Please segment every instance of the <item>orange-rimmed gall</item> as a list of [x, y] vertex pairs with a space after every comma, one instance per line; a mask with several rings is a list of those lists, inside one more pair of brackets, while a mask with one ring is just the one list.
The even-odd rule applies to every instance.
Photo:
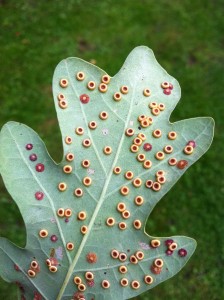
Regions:
[[68, 85], [68, 80], [66, 79], [61, 79], [59, 83], [62, 88], [66, 88]]
[[145, 128], [149, 126], [150, 125], [150, 121], [147, 119], [145, 119], [140, 122], [141, 127]]
[[145, 155], [141, 153], [136, 156], [138, 157], [136, 157], [139, 162], [141, 162], [145, 161]]
[[148, 97], [149, 95], [150, 97], [151, 93], [150, 89], [147, 88], [143, 90], [143, 92], [144, 96]]
[[166, 178], [163, 176], [158, 176], [157, 178], [157, 182], [161, 184], [164, 184], [166, 182]]
[[157, 108], [157, 102], [152, 102], [150, 103], [149, 103], [148, 107], [152, 109], [153, 108]]
[[173, 147], [170, 145], [166, 145], [163, 150], [164, 150], [165, 153], [169, 154], [173, 152]]
[[121, 286], [125, 287], [128, 286], [129, 282], [127, 278], [122, 278], [120, 281]]
[[31, 261], [30, 266], [31, 269], [37, 273], [41, 270], [40, 269], [38, 262], [36, 260], [32, 260], [34, 261]]
[[175, 158], [170, 158], [168, 162], [170, 166], [175, 166], [177, 163], [177, 159]]
[[72, 138], [70, 136], [66, 136], [65, 139], [65, 143], [69, 145], [72, 144]]
[[159, 129], [157, 129], [153, 131], [152, 135], [156, 138], [160, 138], [162, 135], [162, 131]]
[[117, 175], [121, 173], [121, 168], [118, 166], [116, 166], [115, 168], [114, 166], [113, 173]]
[[160, 104], [159, 102], [158, 107], [160, 111], [164, 111], [165, 109], [165, 104], [161, 103]]
[[155, 158], [158, 160], [163, 160], [165, 156], [164, 152], [160, 151], [159, 151], [155, 154]]
[[139, 133], [138, 136], [142, 141], [145, 141], [146, 139], [146, 135], [143, 133]]
[[89, 228], [85, 225], [84, 225], [82, 226], [81, 226], [80, 230], [83, 235], [85, 235], [87, 233], [88, 229]]
[[160, 109], [156, 107], [157, 108], [152, 108], [152, 110], [151, 111], [154, 116], [158, 116], [160, 113]]
[[107, 218], [106, 222], [107, 226], [111, 227], [115, 225], [115, 219], [111, 217]]
[[145, 160], [143, 164], [143, 166], [145, 169], [149, 169], [152, 165], [152, 162], [149, 160]]
[[122, 212], [126, 210], [126, 206], [125, 203], [121, 202], [120, 201], [117, 205], [117, 210], [120, 212]]
[[59, 192], [60, 191], [65, 191], [67, 188], [67, 184], [64, 182], [60, 182], [58, 185]]
[[51, 265], [51, 260], [50, 259], [46, 259], [46, 261], [45, 262], [48, 267], [52, 266]]
[[190, 155], [193, 153], [194, 149], [192, 146], [188, 145], [186, 147], [185, 145], [184, 152], [185, 154]]
[[147, 119], [149, 123], [149, 125], [153, 124], [153, 119], [151, 117], [147, 117]]
[[124, 219], [128, 219], [130, 216], [130, 212], [127, 210], [126, 210], [122, 212], [122, 216]]
[[48, 231], [44, 229], [43, 229], [39, 231], [39, 236], [42, 238], [46, 238], [48, 235]]
[[161, 183], [159, 184], [163, 184], [167, 181], [166, 180], [165, 176], [158, 176], [156, 180], [157, 180], [157, 182]]
[[137, 264], [138, 263], [138, 259], [137, 258], [135, 255], [131, 255], [129, 259], [129, 261], [133, 264]]
[[74, 195], [77, 197], [82, 197], [83, 195], [83, 190], [80, 188], [78, 188], [74, 190]]
[[66, 247], [68, 251], [72, 251], [74, 248], [74, 244], [72, 242], [68, 242], [66, 245]]
[[65, 159], [66, 157], [66, 160], [70, 162], [74, 160], [74, 154], [72, 153], [67, 153]]
[[120, 193], [124, 196], [125, 196], [129, 194], [129, 188], [127, 186], [123, 186], [122, 188], [121, 186]]
[[101, 83], [98, 88], [100, 92], [105, 93], [106, 92], [108, 88], [106, 84], [105, 83]]
[[154, 248], [158, 248], [161, 244], [160, 240], [156, 239], [154, 239], [150, 241], [150, 245]]
[[139, 260], [143, 260], [144, 258], [144, 253], [141, 251], [137, 251], [135, 254], [136, 258]]
[[66, 211], [62, 208], [59, 208], [57, 211], [57, 215], [60, 217], [64, 217], [64, 213]]
[[63, 109], [66, 109], [68, 106], [68, 104], [66, 100], [60, 100], [58, 103], [59, 107]]
[[91, 140], [89, 139], [84, 139], [82, 143], [83, 146], [87, 148], [91, 146]]
[[142, 225], [141, 221], [139, 220], [134, 220], [133, 223], [134, 228], [138, 230], [141, 229]]
[[123, 265], [119, 267], [119, 271], [122, 275], [123, 274], [127, 273], [127, 267]]
[[176, 245], [178, 244], [174, 242], [172, 243], [168, 246], [169, 250], [173, 251], [176, 250], [178, 245]]
[[113, 99], [116, 101], [120, 101], [122, 97], [121, 94], [122, 93], [116, 92], [115, 92], [113, 96]]
[[65, 165], [63, 168], [63, 172], [67, 174], [70, 174], [72, 171], [73, 170], [71, 166], [69, 165]]
[[64, 215], [64, 216], [68, 218], [71, 217], [72, 213], [72, 210], [68, 208], [66, 210], [65, 208]]
[[58, 101], [65, 100], [65, 98], [64, 94], [60, 93], [57, 95], [57, 99], [60, 100]]
[[146, 180], [145, 185], [147, 188], [151, 189], [153, 185], [153, 181], [151, 180]]
[[127, 94], [128, 92], [128, 87], [124, 85], [122, 86], [121, 86], [120, 90], [122, 94]]
[[85, 284], [82, 283], [78, 285], [78, 290], [82, 292], [86, 290], [86, 288]]
[[121, 230], [125, 230], [127, 228], [127, 224], [124, 222], [120, 222], [118, 225], [119, 229]]
[[36, 272], [32, 271], [34, 270], [29, 269], [27, 272], [28, 276], [32, 278], [34, 278], [36, 276]]
[[140, 288], [140, 284], [139, 281], [135, 280], [134, 279], [131, 283], [131, 287], [134, 289], [139, 289]]
[[83, 184], [88, 187], [89, 186], [92, 184], [92, 179], [89, 177], [84, 177], [83, 180]]
[[133, 144], [138, 145], [136, 146], [141, 146], [142, 142], [143, 142], [142, 139], [141, 139], [138, 137], [137, 137], [133, 140]]
[[111, 250], [111, 253], [110, 254], [113, 259], [118, 259], [119, 255], [119, 252], [115, 249]]
[[88, 271], [85, 273], [85, 278], [88, 280], [93, 280], [94, 278], [94, 274], [92, 272]]
[[105, 146], [103, 150], [104, 154], [109, 155], [112, 153], [112, 148], [109, 146]]
[[108, 280], [104, 280], [101, 282], [101, 286], [105, 289], [108, 289], [110, 286], [110, 282]]
[[85, 79], [85, 75], [83, 71], [82, 73], [81, 71], [76, 74], [76, 79], [80, 81], [81, 81]]
[[125, 176], [126, 179], [131, 180], [134, 176], [133, 172], [131, 171], [127, 171], [124, 176]]
[[73, 282], [77, 285], [81, 284], [82, 283], [82, 279], [78, 276], [76, 276], [73, 278]]
[[119, 255], [119, 257], [118, 257], [121, 262], [123, 262], [127, 260], [127, 256], [126, 253], [121, 252]]
[[96, 121], [91, 121], [90, 123], [89, 121], [88, 127], [91, 129], [96, 129], [97, 125]]
[[99, 115], [100, 119], [105, 120], [108, 118], [108, 113], [104, 111], [102, 111]]
[[161, 184], [157, 182], [154, 182], [152, 187], [153, 191], [157, 191], [156, 192], [160, 190], [161, 188]]
[[83, 135], [84, 131], [85, 130], [81, 127], [77, 127], [75, 130], [76, 134], [79, 135]]
[[132, 144], [130, 148], [131, 152], [135, 153], [139, 151], [139, 147], [137, 145], [133, 144], [133, 146]]
[[86, 219], [86, 212], [84, 211], [80, 211], [77, 216], [78, 220], [82, 221]]
[[159, 176], [164, 176], [165, 175], [165, 171], [163, 170], [158, 170], [156, 173], [157, 178]]
[[169, 88], [169, 82], [165, 81], [161, 83], [161, 87], [164, 89]]
[[139, 115], [138, 118], [139, 123], [140, 122], [146, 119], [148, 117], [145, 115]]
[[50, 265], [49, 270], [51, 273], [56, 273], [58, 269], [57, 268], [56, 266], [51, 266]]
[[82, 164], [82, 167], [87, 168], [90, 166], [90, 161], [88, 160], [83, 160], [81, 164]]
[[126, 136], [130, 136], [129, 137], [134, 135], [134, 129], [130, 128], [127, 128], [125, 132]]
[[96, 86], [95, 82], [93, 81], [89, 81], [87, 84], [87, 88], [90, 90], [94, 90]]
[[170, 131], [168, 134], [168, 139], [173, 140], [175, 140], [177, 137], [177, 133], [174, 131]]
[[142, 184], [142, 180], [139, 178], [135, 178], [132, 182], [133, 186], [137, 188], [139, 188]]
[[157, 267], [162, 268], [164, 263], [163, 264], [163, 260], [158, 258], [159, 259], [155, 259], [154, 261], [154, 265]]
[[134, 200], [134, 201], [137, 206], [141, 206], [144, 202], [144, 198], [141, 196], [136, 196]]
[[107, 84], [109, 84], [110, 80], [110, 76], [108, 75], [103, 75], [101, 78], [101, 82]]
[[144, 279], [145, 283], [149, 285], [153, 283], [153, 277], [149, 275], [145, 275]]

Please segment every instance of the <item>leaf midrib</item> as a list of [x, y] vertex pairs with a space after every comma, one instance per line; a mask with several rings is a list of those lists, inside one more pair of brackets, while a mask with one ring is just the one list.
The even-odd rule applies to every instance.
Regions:
[[[90, 233], [95, 221], [97, 215], [103, 203], [105, 198], [104, 197], [106, 193], [113, 171], [113, 169], [116, 163], [120, 153], [125, 135], [125, 131], [123, 131], [117, 151], [110, 171], [108, 175], [103, 189], [97, 205], [92, 217], [88, 226], [88, 231], [86, 235], [85, 235], [75, 256], [73, 261], [68, 270], [67, 274], [60, 290], [58, 296], [56, 300], [61, 300], [62, 297], [72, 274], [76, 264], [88, 239]], [[124, 125], [124, 128], [126, 128], [129, 122], [132, 110], [134, 95], [135, 95], [135, 91], [136, 83], [133, 87], [133, 91], [132, 96], [130, 101], [130, 105], [128, 115], [126, 121]], [[78, 96], [75, 89], [72, 84], [73, 89], [77, 96]], [[70, 79], [70, 75], [68, 69], [68, 68], [67, 68], [67, 72]], [[86, 121], [86, 119], [84, 111], [82, 110], [83, 113]]]

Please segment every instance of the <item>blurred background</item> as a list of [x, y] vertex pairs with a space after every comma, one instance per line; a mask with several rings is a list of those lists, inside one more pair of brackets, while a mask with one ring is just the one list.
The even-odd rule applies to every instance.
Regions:
[[[157, 236], [185, 235], [195, 238], [198, 242], [198, 246], [192, 258], [183, 270], [176, 276], [148, 292], [134, 299], [151, 299], [156, 300], [167, 299], [218, 300], [224, 299], [223, 287], [224, 283], [224, 204], [224, 179], [223, 172], [224, 156], [222, 148], [224, 144], [224, 111], [223, 98], [224, 78], [223, 74], [224, 52], [224, 25], [223, 16], [224, 4], [223, 0], [207, 1], [171, 0], [173, 1], [131, 0], [61, 0], [36, 1], [0, 0], [0, 128], [7, 121], [12, 120], [24, 123], [33, 128], [44, 140], [50, 153], [57, 163], [62, 157], [61, 138], [52, 99], [51, 82], [54, 69], [60, 60], [73, 55], [95, 63], [112, 76], [119, 70], [128, 54], [135, 46], [144, 45], [152, 48], [160, 64], [173, 76], [178, 80], [182, 88], [182, 98], [171, 117], [172, 122], [185, 118], [201, 116], [211, 116], [216, 120], [215, 138], [210, 150], [192, 167], [162, 200], [155, 209], [147, 223], [147, 233]], [[0, 235], [7, 237], [22, 248], [26, 239], [23, 221], [19, 211], [0, 181]], [[16, 286], [4, 282], [0, 278], [0, 299], [15, 299], [17, 295]]]

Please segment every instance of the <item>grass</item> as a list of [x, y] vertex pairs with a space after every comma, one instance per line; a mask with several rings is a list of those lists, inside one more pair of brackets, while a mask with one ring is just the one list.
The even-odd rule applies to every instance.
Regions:
[[[223, 221], [224, 212], [223, 203], [224, 192], [223, 167], [224, 108], [222, 101], [223, 95], [223, 30], [224, 24], [222, 12], [223, 1], [190, 1], [186, 0], [160, 1], [143, 0], [135, 1], [128, 0], [120, 1], [113, 0], [95, 1], [77, 0], [51, 1], [32, 1], [0, 0], [0, 41], [1, 45], [0, 52], [1, 61], [0, 86], [1, 95], [0, 126], [11, 119], [27, 124], [41, 135], [54, 159], [59, 162], [62, 154], [61, 139], [52, 100], [51, 89], [51, 81], [54, 68], [61, 59], [71, 56], [77, 56], [87, 60], [95, 59], [98, 65], [112, 75], [117, 72], [129, 52], [137, 45], [146, 45], [153, 49], [160, 64], [179, 81], [182, 88], [182, 99], [171, 116], [171, 121], [199, 116], [212, 116], [216, 122], [214, 143], [208, 153], [190, 169], [156, 207], [147, 224], [147, 230], [151, 235], [162, 236], [180, 234], [193, 237], [199, 242], [196, 252], [188, 264], [178, 275], [135, 299], [192, 299], [197, 300], [201, 299], [218, 300], [223, 298], [223, 266], [224, 260], [223, 237], [224, 226]], [[25, 230], [20, 213], [1, 182], [0, 189], [0, 236], [6, 236], [20, 246], [25, 246]], [[18, 296], [15, 287], [0, 280], [0, 299], [13, 299]]]

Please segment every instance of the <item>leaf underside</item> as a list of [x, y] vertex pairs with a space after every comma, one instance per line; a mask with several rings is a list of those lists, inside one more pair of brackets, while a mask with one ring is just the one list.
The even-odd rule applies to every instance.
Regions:
[[23, 299], [78, 299], [82, 298], [90, 300], [128, 299], [138, 295], [173, 276], [183, 267], [194, 251], [196, 246], [195, 240], [184, 236], [164, 237], [152, 237], [145, 233], [144, 228], [148, 217], [153, 208], [190, 166], [204, 154], [211, 144], [214, 124], [212, 118], [197, 118], [170, 123], [169, 118], [180, 97], [180, 85], [157, 62], [151, 50], [146, 47], [137, 47], [131, 52], [121, 69], [115, 76], [111, 77], [99, 68], [78, 58], [69, 58], [60, 62], [55, 71], [53, 81], [53, 91], [56, 110], [61, 130], [64, 153], [61, 163], [57, 165], [49, 155], [43, 142], [33, 130], [24, 125], [14, 122], [7, 123], [2, 129], [0, 136], [0, 171], [6, 187], [21, 211], [27, 231], [27, 241], [25, 249], [19, 248], [4, 238], [0, 238], [0, 274], [6, 281], [18, 283]]

